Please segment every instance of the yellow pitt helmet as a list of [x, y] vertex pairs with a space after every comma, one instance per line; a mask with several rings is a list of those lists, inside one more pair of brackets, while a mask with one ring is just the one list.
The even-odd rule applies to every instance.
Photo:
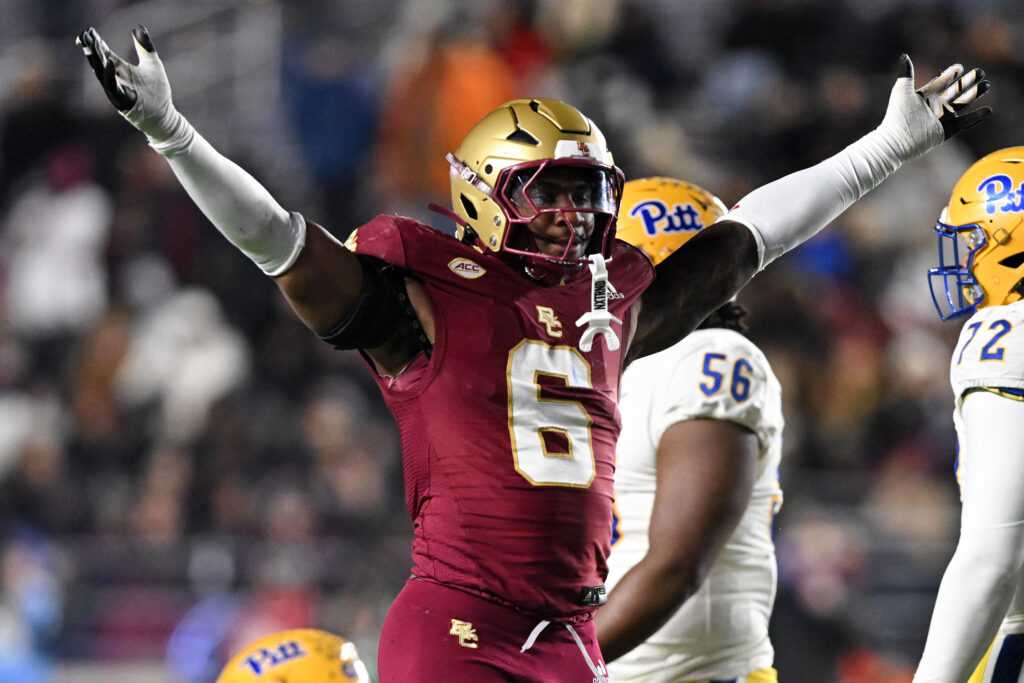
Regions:
[[935, 226], [939, 244], [940, 266], [928, 270], [933, 301], [940, 316], [943, 320], [975, 312], [978, 308], [1008, 304], [1021, 299], [1024, 292], [1024, 229], [1019, 229], [1024, 221], [1024, 147], [1010, 147], [987, 155], [970, 167], [955, 185], [948, 206], [944, 208]]
[[244, 648], [232, 658], [222, 670], [216, 683], [370, 683], [370, 677], [364, 664], [359, 658], [354, 645], [341, 637], [317, 629], [296, 629], [283, 631], [259, 639]]
[[[623, 179], [621, 171], [616, 167], [603, 135], [595, 124], [574, 107], [554, 99], [535, 98], [511, 100], [492, 111], [473, 127], [453, 153], [449, 154], [452, 204], [457, 224], [456, 237], [483, 250], [516, 254], [534, 263], [556, 262], [574, 266], [585, 259], [569, 257], [572, 238], [561, 257], [539, 254], [521, 230], [541, 213], [569, 212], [594, 214], [594, 230], [586, 252], [609, 255]], [[580, 188], [573, 197], [571, 210], [557, 204], [541, 189], [546, 178], [561, 182], [568, 178]]]
[[642, 249], [656, 266], [701, 230], [709, 226], [726, 213], [726, 206], [715, 196], [698, 186], [675, 179], [659, 177], [650, 177], [627, 182], [624, 186], [617, 228], [617, 237]]

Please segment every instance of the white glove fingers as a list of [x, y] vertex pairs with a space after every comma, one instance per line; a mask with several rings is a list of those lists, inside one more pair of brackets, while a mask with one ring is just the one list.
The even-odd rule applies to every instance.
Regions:
[[967, 89], [973, 85], [974, 81], [973, 71], [966, 76], [952, 83], [935, 96], [945, 103], [953, 101]]
[[948, 67], [940, 74], [918, 90], [925, 96], [940, 93], [945, 90], [952, 84], [962, 76], [964, 69], [963, 65], [957, 63]]
[[165, 142], [173, 135], [190, 131], [190, 127], [182, 125], [183, 120], [171, 104], [171, 92], [164, 68], [148, 33], [143, 26], [135, 26], [132, 31], [133, 43], [138, 61], [137, 65], [124, 60], [111, 50], [92, 26], [79, 34], [78, 41], [111, 103], [137, 128], [148, 136], [151, 142]]
[[98, 79], [102, 82], [104, 70], [104, 60], [94, 47], [94, 41], [88, 31], [83, 31], [76, 39], [76, 43], [82, 48], [83, 52], [86, 57], [89, 64]]
[[984, 79], [984, 71], [976, 68], [967, 74], [955, 84], [957, 91], [951, 101], [954, 109], [958, 111], [974, 102], [979, 97], [987, 92], [989, 85], [988, 81]]
[[99, 35], [94, 28], [90, 27], [77, 36], [76, 42], [81, 46], [86, 57], [110, 102], [120, 111], [127, 111], [135, 103], [136, 95], [132, 87], [131, 66], [115, 54]]
[[93, 44], [94, 48], [101, 58], [104, 64], [111, 62], [117, 67], [125, 62], [114, 52], [109, 47], [105, 41], [96, 33], [95, 29], [89, 29], [93, 37]]

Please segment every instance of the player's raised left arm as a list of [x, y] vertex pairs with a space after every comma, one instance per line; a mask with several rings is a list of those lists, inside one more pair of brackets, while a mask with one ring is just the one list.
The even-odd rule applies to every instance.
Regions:
[[254, 177], [218, 151], [178, 112], [172, 101], [170, 85], [161, 59], [146, 28], [137, 25], [132, 32], [138, 64], [132, 64], [118, 56], [92, 27], [79, 34], [77, 40], [110, 102], [133, 126], [145, 134], [151, 147], [165, 158], [184, 189], [208, 219], [232, 243], [267, 274], [274, 277], [300, 318], [318, 333], [324, 333], [345, 316], [357, 300], [363, 281], [363, 270], [357, 258], [321, 227], [304, 219], [299, 213], [286, 211]]
[[992, 112], [988, 106], [966, 111], [990, 87], [981, 69], [965, 70], [962, 65], [953, 64], [926, 85], [915, 91], [913, 66], [908, 55], [901, 55], [898, 78], [891, 92], [885, 117], [878, 127], [831, 158], [763, 186], [741, 199], [718, 223], [702, 231], [659, 265], [655, 282], [643, 296], [637, 329], [629, 353], [634, 359], [667, 347], [695, 328], [700, 321], [735, 294], [756, 273], [778, 257], [813, 236], [905, 162], [929, 151], [950, 137], [981, 122]]

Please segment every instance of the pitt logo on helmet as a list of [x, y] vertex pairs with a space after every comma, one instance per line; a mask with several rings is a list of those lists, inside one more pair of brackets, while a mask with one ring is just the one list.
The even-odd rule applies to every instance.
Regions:
[[364, 663], [360, 660], [354, 644], [334, 634], [314, 629], [293, 629], [270, 634], [255, 641], [239, 652], [225, 665], [217, 679], [217, 683], [279, 683], [285, 681], [330, 681], [334, 683], [370, 683], [370, 678]]
[[1024, 147], [1012, 147], [996, 151], [980, 159], [966, 171], [957, 183], [935, 226], [939, 247], [939, 264], [928, 271], [931, 292], [936, 309], [942, 320], [970, 314], [981, 308], [1015, 303], [1024, 297]]
[[465, 258], [459, 257], [449, 262], [448, 266], [451, 271], [460, 276], [469, 279], [475, 279], [480, 277], [486, 273], [486, 269], [473, 261]]
[[[1024, 182], [1018, 190], [1013, 190], [1013, 180], [1006, 174], [997, 174], [984, 179], [978, 187], [978, 191], [986, 194], [986, 213], [990, 215], [996, 213], [997, 209], [1000, 213], [1014, 212], [1024, 212]], [[1000, 200], [1006, 200], [1003, 204], [996, 206]]]
[[650, 236], [654, 236], [661, 232], [669, 233], [683, 231], [698, 231], [707, 225], [700, 220], [700, 212], [691, 204], [675, 204], [670, 212], [667, 203], [657, 199], [651, 199], [640, 202], [629, 209], [629, 217], [639, 217], [643, 222], [646, 234]]
[[277, 666], [295, 658], [308, 656], [309, 652], [305, 650], [299, 640], [285, 640], [272, 649], [259, 648], [244, 658], [242, 666], [247, 667], [256, 675], [262, 674], [265, 669]]
[[719, 199], [699, 186], [670, 178], [652, 177], [627, 182], [624, 187], [618, 224], [617, 237], [643, 250], [656, 266], [705, 227], [709, 226], [726, 213], [725, 207]]

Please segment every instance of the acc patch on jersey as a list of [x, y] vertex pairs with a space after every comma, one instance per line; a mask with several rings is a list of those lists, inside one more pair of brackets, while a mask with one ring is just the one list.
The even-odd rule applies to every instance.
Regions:
[[458, 257], [448, 263], [448, 268], [453, 272], [462, 277], [469, 279], [475, 279], [480, 277], [486, 273], [486, 269], [470, 259]]

